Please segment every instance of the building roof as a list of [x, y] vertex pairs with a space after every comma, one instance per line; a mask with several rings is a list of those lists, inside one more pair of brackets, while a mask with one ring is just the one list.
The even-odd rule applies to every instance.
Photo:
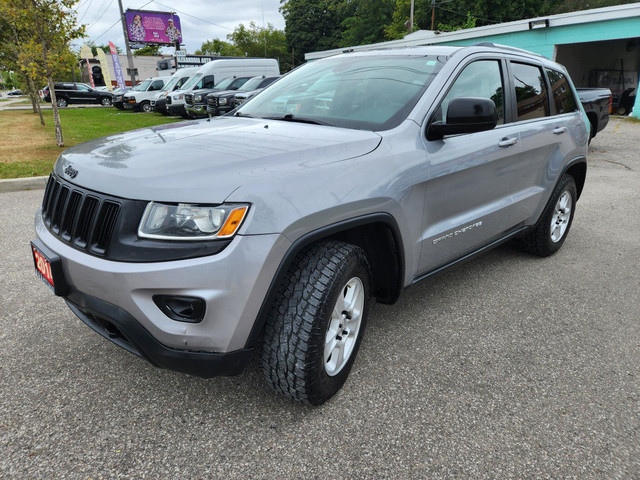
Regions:
[[443, 32], [427, 30], [419, 30], [407, 35], [403, 39], [371, 44], [309, 53], [305, 54], [306, 60], [312, 60], [343, 53], [347, 51], [353, 51], [410, 46], [430, 45], [517, 32], [526, 31], [537, 25], [544, 26], [550, 28], [628, 18], [633, 17], [640, 17], [640, 2], [573, 12], [542, 17], [538, 17], [450, 32]]

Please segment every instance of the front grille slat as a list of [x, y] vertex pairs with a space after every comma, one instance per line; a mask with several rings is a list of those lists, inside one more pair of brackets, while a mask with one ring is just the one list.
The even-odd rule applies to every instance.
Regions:
[[54, 233], [58, 234], [60, 230], [60, 226], [65, 212], [66, 203], [68, 196], [69, 192], [69, 188], [65, 186], [61, 186], [58, 195], [55, 206], [53, 210], [53, 214], [51, 222], [51, 228]]
[[121, 204], [118, 199], [86, 190], [61, 180], [53, 173], [48, 182], [43, 199], [42, 208], [43, 220], [50, 233], [77, 249], [94, 255], [105, 256], [118, 220]]
[[77, 219], [77, 215], [78, 211], [82, 198], [82, 194], [77, 191], [73, 191], [70, 197], [66, 210], [64, 220], [61, 227], [60, 234], [63, 239], [67, 241], [71, 241], [73, 230], [74, 224]]
[[92, 251], [99, 253], [104, 253], [108, 245], [115, 226], [115, 224], [119, 210], [119, 205], [109, 201], [105, 201], [102, 205], [92, 237], [91, 247]]
[[84, 200], [79, 216], [74, 239], [74, 244], [83, 249], [87, 247], [91, 234], [99, 202], [98, 198], [87, 196]]

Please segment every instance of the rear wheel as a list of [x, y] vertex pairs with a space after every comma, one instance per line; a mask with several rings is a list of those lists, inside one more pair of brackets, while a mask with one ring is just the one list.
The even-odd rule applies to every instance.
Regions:
[[266, 323], [262, 352], [262, 369], [268, 383], [277, 392], [296, 401], [312, 405], [319, 405], [333, 396], [344, 384], [355, 359], [366, 325], [370, 293], [370, 271], [367, 259], [362, 249], [350, 244], [334, 241], [319, 242], [298, 255], [279, 289]]
[[58, 107], [67, 107], [68, 105], [68, 101], [66, 98], [62, 97], [59, 98], [58, 97], [56, 102]]
[[524, 249], [538, 256], [548, 256], [559, 250], [567, 237], [574, 215], [577, 198], [577, 192], [575, 182], [572, 176], [565, 174], [554, 190], [550, 200], [538, 223], [521, 241]]

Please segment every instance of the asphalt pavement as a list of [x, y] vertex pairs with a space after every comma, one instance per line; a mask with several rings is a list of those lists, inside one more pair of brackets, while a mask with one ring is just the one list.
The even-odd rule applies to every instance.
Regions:
[[103, 339], [83, 324], [35, 275], [28, 242], [33, 238], [33, 215], [42, 199], [42, 190], [0, 193], [0, 479], [93, 478], [205, 479], [261, 478], [272, 479], [439, 478], [515, 478], [640, 479], [640, 157], [640, 124], [615, 118], [594, 140], [590, 149], [588, 177], [567, 242], [557, 254], [547, 259], [534, 258], [508, 244], [408, 289], [395, 306], [374, 306], [356, 364], [344, 388], [329, 403], [314, 409], [292, 403], [268, 391], [255, 362], [240, 377], [201, 379], [156, 368]]

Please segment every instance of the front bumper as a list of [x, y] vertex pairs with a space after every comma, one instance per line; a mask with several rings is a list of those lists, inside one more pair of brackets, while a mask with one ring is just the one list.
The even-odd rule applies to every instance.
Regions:
[[174, 116], [182, 116], [186, 115], [185, 105], [183, 104], [166, 104], [166, 110], [169, 115]]
[[129, 110], [138, 110], [140, 104], [136, 102], [127, 102], [126, 100], [123, 104], [124, 109]]
[[206, 105], [202, 104], [187, 104], [185, 108], [186, 112], [195, 117], [202, 117], [207, 116], [207, 110]]
[[[176, 261], [141, 263], [116, 262], [99, 258], [77, 250], [59, 240], [46, 229], [39, 210], [35, 222], [37, 237], [46, 248], [60, 257], [61, 270], [68, 288], [65, 298], [71, 309], [89, 326], [122, 347], [147, 359], [157, 366], [196, 374], [202, 376], [225, 375], [239, 372], [246, 348], [248, 339], [264, 298], [280, 262], [291, 244], [284, 236], [276, 235], [236, 236], [224, 250], [215, 255]], [[204, 319], [198, 323], [188, 323], [172, 320], [157, 307], [152, 298], [157, 294], [198, 297], [207, 301]]]

